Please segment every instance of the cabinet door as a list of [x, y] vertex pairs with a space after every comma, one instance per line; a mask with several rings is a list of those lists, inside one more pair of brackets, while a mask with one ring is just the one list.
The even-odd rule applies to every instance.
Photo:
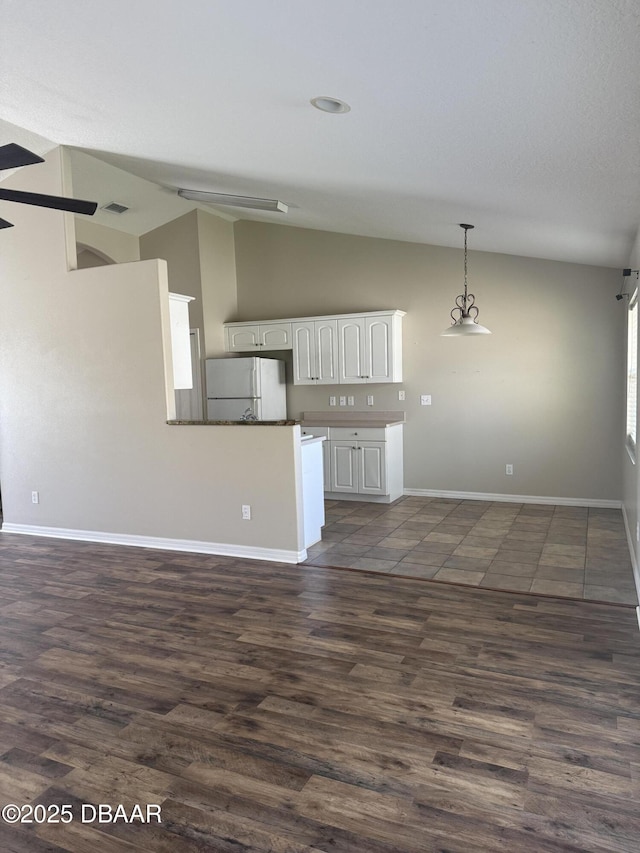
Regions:
[[359, 452], [355, 442], [347, 441], [330, 441], [331, 465], [331, 492], [355, 493], [359, 492], [358, 463]]
[[281, 324], [260, 324], [259, 329], [259, 342], [261, 347], [266, 350], [288, 350], [292, 349], [292, 344], [291, 333], [292, 335], [291, 323], [285, 323]]
[[390, 317], [374, 317], [365, 319], [365, 373], [369, 382], [393, 382], [393, 369], [392, 358], [393, 354], [392, 341], [392, 323]]
[[359, 476], [358, 491], [363, 494], [382, 495], [387, 495], [386, 448], [385, 442], [361, 442], [358, 449], [359, 463]]
[[367, 382], [364, 366], [365, 346], [365, 318], [338, 319], [339, 353], [339, 383], [359, 384]]
[[313, 322], [292, 323], [293, 363], [293, 380], [294, 384], [306, 385], [317, 384], [315, 331]]
[[338, 337], [336, 320], [314, 321], [314, 330], [316, 361], [316, 370], [317, 384], [338, 384]]
[[228, 351], [239, 351], [243, 352], [255, 350], [259, 348], [260, 340], [259, 324], [248, 324], [241, 326], [235, 326], [227, 327], [227, 347]]

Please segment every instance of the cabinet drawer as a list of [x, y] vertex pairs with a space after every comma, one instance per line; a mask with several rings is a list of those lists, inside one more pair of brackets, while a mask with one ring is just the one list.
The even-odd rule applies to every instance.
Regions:
[[385, 441], [387, 437], [387, 430], [383, 427], [367, 427], [363, 428], [353, 427], [330, 427], [329, 439], [339, 441], [343, 440], [366, 441]]
[[301, 427], [301, 435], [311, 435], [315, 437], [323, 437], [328, 438], [329, 427]]

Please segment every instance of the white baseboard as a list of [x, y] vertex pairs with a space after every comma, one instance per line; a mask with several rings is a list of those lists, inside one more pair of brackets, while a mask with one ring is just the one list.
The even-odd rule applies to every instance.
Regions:
[[4, 522], [2, 526], [2, 532], [54, 538], [130, 546], [162, 550], [199, 553], [296, 564], [308, 558], [306, 550], [296, 552], [292, 551], [194, 540], [176, 539], [63, 528], [16, 524]]
[[[628, 547], [633, 570], [633, 575], [636, 587], [637, 596], [640, 602], [640, 572], [636, 556], [634, 544], [634, 538], [630, 528], [625, 506], [623, 504], [622, 511]], [[640, 628], [640, 607], [636, 607], [636, 612]]]
[[420, 489], [405, 489], [403, 495], [464, 500], [473, 500], [495, 502], [504, 502], [553, 505], [621, 509], [622, 501], [575, 498], [523, 495], [500, 494]]

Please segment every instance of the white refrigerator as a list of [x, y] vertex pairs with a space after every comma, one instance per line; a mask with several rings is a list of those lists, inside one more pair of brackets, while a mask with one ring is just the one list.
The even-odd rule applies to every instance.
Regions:
[[206, 359], [207, 420], [239, 421], [244, 420], [279, 420], [286, 419], [286, 400], [285, 367], [284, 362], [277, 359], [254, 357]]

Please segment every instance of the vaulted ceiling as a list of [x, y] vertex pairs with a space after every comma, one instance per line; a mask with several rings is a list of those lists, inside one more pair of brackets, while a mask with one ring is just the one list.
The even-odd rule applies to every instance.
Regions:
[[[0, 36], [0, 119], [24, 130], [19, 140], [9, 125], [0, 122], [0, 142], [69, 145], [162, 186], [167, 199], [182, 187], [280, 199], [290, 206], [287, 214], [224, 209], [233, 216], [334, 231], [459, 247], [461, 221], [474, 224], [472, 248], [608, 266], [625, 266], [640, 222], [640, 6], [636, 0], [192, 0], [3, 0]], [[312, 108], [310, 98], [323, 95], [342, 99], [352, 107], [346, 114], [327, 114]], [[100, 204], [114, 200], [106, 187]]]

